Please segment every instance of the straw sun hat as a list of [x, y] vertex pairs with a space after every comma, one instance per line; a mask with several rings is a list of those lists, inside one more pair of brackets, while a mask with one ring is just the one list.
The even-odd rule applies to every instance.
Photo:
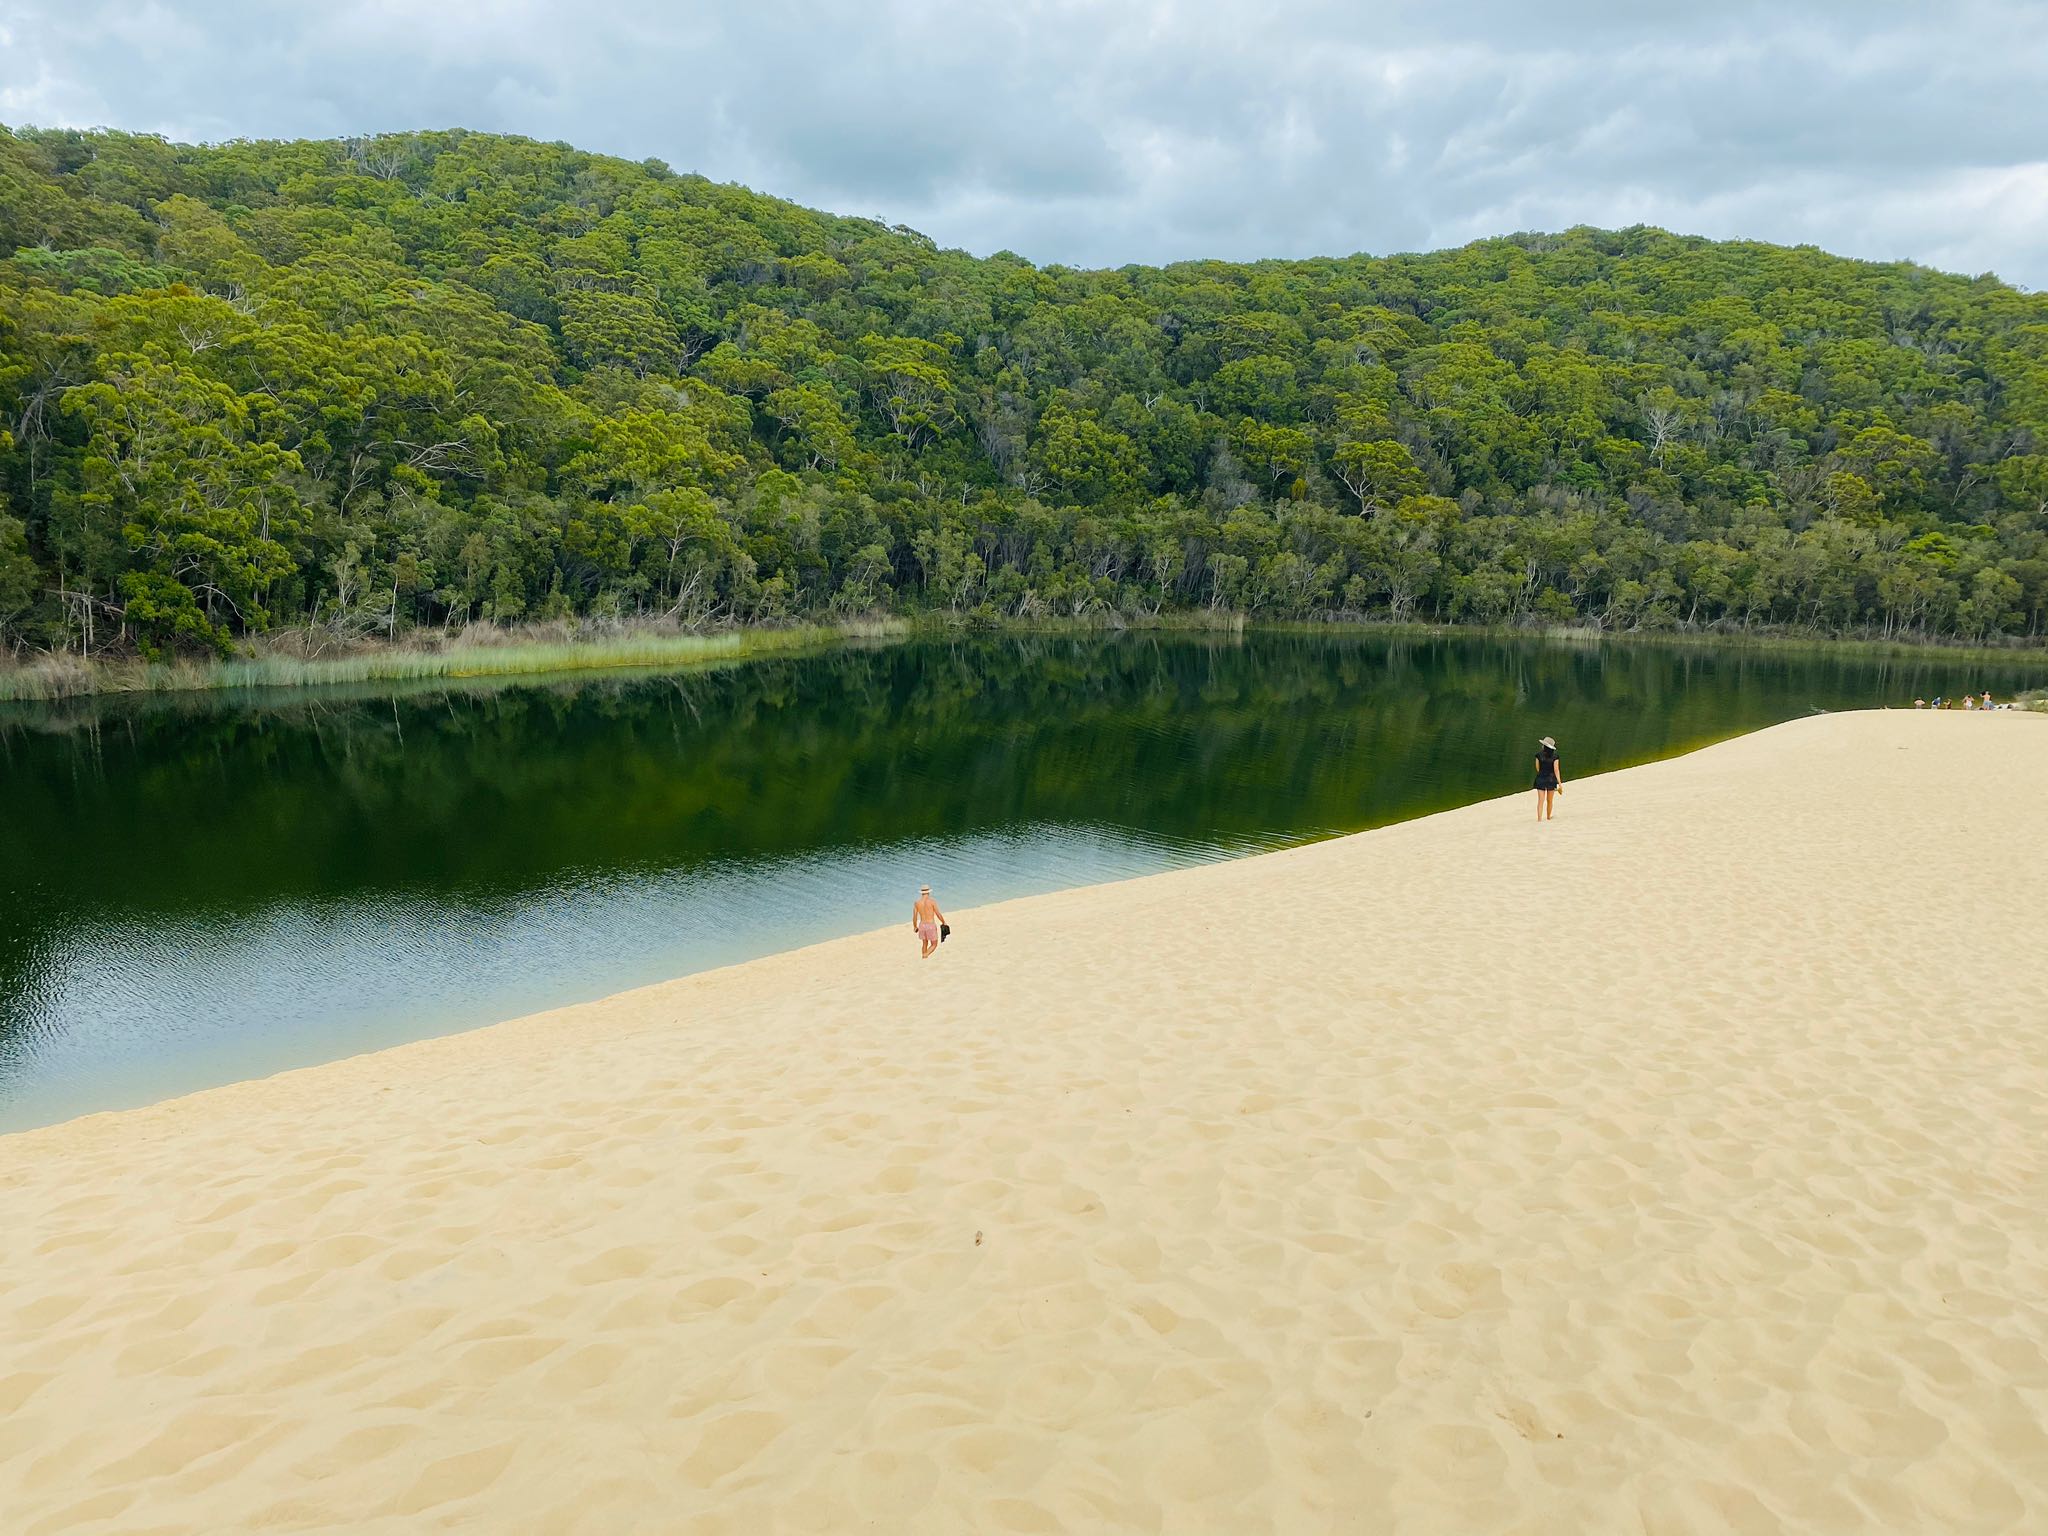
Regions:
[[1556, 745], [1552, 738], [1547, 736], [1540, 739], [1539, 745], [1554, 750]]

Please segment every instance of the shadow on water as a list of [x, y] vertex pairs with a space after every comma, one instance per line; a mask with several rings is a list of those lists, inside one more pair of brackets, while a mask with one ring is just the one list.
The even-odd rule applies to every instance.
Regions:
[[1646, 760], [1815, 710], [1907, 702], [1918, 693], [2031, 682], [2017, 671], [1916, 657], [1351, 636], [1132, 637], [899, 645], [766, 660], [711, 672], [368, 692], [138, 698], [0, 712], [0, 1130], [449, 1031], [898, 920], [922, 879], [953, 909], [1354, 831], [1521, 788], [1536, 736], [1555, 734], [1575, 777]]

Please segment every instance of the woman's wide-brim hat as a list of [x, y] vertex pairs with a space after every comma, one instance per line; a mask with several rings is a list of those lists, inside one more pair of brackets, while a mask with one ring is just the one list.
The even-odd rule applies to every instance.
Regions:
[[1540, 739], [1541, 746], [1555, 750], [1555, 743], [1553, 739], [1547, 736]]

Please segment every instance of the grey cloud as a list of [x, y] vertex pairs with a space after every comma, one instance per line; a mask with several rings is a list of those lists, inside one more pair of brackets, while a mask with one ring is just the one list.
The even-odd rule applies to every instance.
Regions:
[[1735, 3], [1683, 8], [1583, 0], [1375, 6], [1331, 0], [1030, 0], [989, 8], [906, 0], [845, 4], [570, 4], [565, 0], [336, 0], [316, 8], [279, 0], [0, 0], [0, 121], [119, 126], [185, 138], [318, 135], [462, 124], [668, 163], [822, 207], [915, 224], [944, 243], [1080, 264], [1422, 249], [1516, 229], [1650, 221], [1691, 233], [1813, 243], [1865, 258], [1906, 258], [2048, 284], [2048, 36], [2018, 0], [1964, 0], [1951, 6]]

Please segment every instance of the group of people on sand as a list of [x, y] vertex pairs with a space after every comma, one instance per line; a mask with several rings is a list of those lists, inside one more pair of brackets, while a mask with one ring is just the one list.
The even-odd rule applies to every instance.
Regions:
[[2013, 706], [1994, 703], [1991, 692], [1987, 689], [1980, 696], [1965, 692], [1958, 700], [1939, 695], [1931, 700], [1915, 698], [1914, 708], [1981, 710], [2007, 709]]
[[[1560, 757], [1553, 737], [1541, 737], [1534, 761], [1535, 773], [1536, 812], [1539, 822], [1554, 818], [1554, 799], [1563, 789]], [[923, 885], [913, 907], [912, 926], [921, 943], [921, 958], [929, 959], [950, 934], [950, 926], [932, 895], [930, 885]], [[1987, 692], [1984, 707], [1991, 707]], [[1924, 701], [1916, 701], [1916, 705], [1924, 708]]]

